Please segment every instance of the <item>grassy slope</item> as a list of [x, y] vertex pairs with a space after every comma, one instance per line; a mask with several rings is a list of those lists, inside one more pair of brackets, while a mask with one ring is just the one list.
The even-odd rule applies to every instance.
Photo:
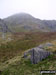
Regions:
[[[13, 35], [14, 39], [13, 37], [14, 40], [10, 42], [5, 43], [7, 44], [2, 44], [0, 47], [0, 63], [1, 61], [3, 63], [2, 66], [1, 66], [1, 62], [0, 64], [0, 70], [2, 70], [4, 69], [2, 68], [6, 68], [4, 71], [2, 73], [2, 75], [27, 75], [25, 74], [29, 75], [33, 75], [31, 74], [36, 75], [38, 74], [36, 73], [40, 73], [36, 70], [39, 70], [44, 69], [42, 70], [49, 69], [56, 70], [56, 64], [55, 66], [56, 62], [56, 59], [55, 61], [56, 57], [56, 56], [52, 55], [54, 56], [51, 56], [45, 60], [44, 60], [38, 64], [34, 65], [31, 65], [30, 61], [28, 59], [27, 61], [23, 59], [19, 58], [25, 50], [26, 50], [33, 47], [37, 46], [42, 43], [49, 41], [49, 42], [55, 39], [56, 39], [56, 33], [40, 33], [34, 32], [36, 33], [26, 33], [22, 34], [24, 33], [19, 33], [15, 35]], [[5, 67], [7, 66], [5, 65], [9, 66], [7, 68]], [[16, 56], [15, 60], [13, 57], [15, 57]], [[4, 64], [5, 66], [3, 67], [2, 67]], [[52, 60], [53, 58], [54, 62]], [[20, 61], [18, 60], [21, 59]]]
[[44, 60], [43, 60], [37, 64], [31, 64], [30, 60], [21, 59], [21, 60], [13, 63], [8, 66], [2, 73], [2, 75], [41, 75], [40, 72], [40, 70], [56, 70], [56, 56], [54, 55], [50, 56], [46, 59]]

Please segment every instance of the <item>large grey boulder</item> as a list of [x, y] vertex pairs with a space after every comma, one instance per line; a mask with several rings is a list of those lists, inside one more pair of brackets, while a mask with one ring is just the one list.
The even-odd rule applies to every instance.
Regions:
[[33, 48], [24, 53], [24, 57], [23, 55], [24, 58], [28, 58], [28, 55], [30, 55], [30, 59], [32, 64], [35, 64], [41, 61], [41, 60], [47, 58], [50, 54], [51, 56], [51, 52], [45, 50], [38, 47], [34, 47], [36, 48]]
[[31, 57], [31, 61], [34, 65], [35, 64], [39, 62], [43, 59], [47, 58], [51, 53], [48, 51], [41, 49], [37, 47], [37, 48], [32, 49]]

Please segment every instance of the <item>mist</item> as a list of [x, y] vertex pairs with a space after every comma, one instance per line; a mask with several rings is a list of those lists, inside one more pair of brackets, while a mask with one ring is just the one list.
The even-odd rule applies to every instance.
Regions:
[[36, 18], [45, 19], [49, 20], [50, 19], [51, 20], [56, 19], [56, 0], [0, 0], [0, 18], [5, 18], [14, 14], [19, 13], [25, 12], [26, 13], [30, 14]]

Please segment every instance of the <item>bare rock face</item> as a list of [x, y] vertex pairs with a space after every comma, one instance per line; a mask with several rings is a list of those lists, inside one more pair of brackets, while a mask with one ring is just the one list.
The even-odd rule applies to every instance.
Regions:
[[[23, 57], [27, 59], [28, 57], [28, 55], [30, 55], [30, 59], [32, 64], [36, 64], [41, 61], [41, 60], [47, 58], [50, 54], [51, 56], [51, 52], [45, 50], [41, 47], [38, 46], [38, 47], [33, 48], [26, 52], [25, 52]], [[45, 46], [51, 46], [53, 44], [49, 43], [46, 43]], [[44, 45], [39, 45], [42, 46]]]

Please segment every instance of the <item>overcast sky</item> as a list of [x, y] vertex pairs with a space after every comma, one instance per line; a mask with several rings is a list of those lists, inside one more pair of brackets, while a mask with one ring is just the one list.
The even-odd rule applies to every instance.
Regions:
[[44, 19], [56, 19], [56, 0], [0, 0], [0, 18], [5, 18], [11, 15], [22, 12], [28, 13], [37, 18]]

